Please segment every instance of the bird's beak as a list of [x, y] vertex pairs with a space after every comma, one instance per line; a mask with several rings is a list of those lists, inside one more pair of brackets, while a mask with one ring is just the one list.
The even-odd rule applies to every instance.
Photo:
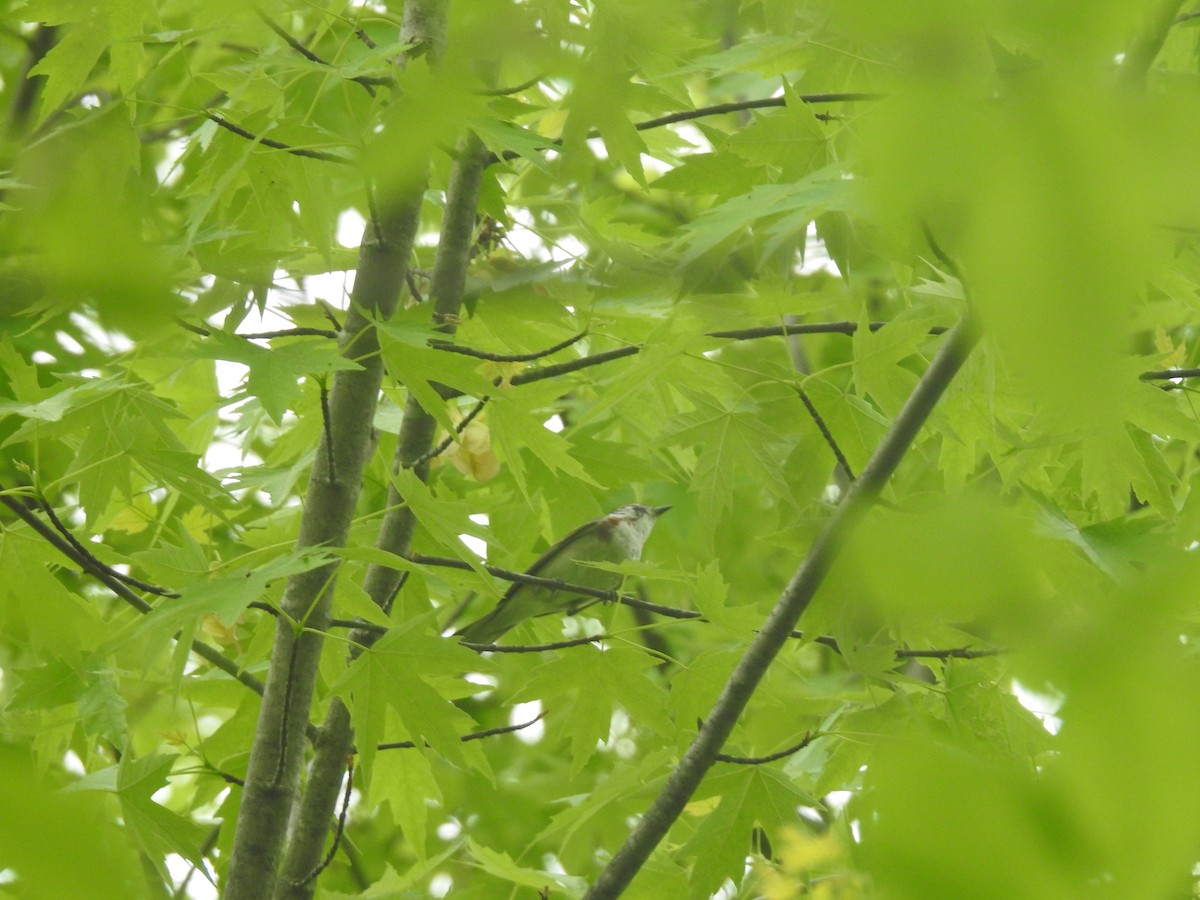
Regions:
[[652, 508], [655, 518], [660, 516], [672, 508], [673, 507], [669, 505]]

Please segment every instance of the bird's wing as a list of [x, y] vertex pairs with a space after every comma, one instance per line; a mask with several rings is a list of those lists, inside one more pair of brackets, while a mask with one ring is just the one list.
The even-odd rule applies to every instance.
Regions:
[[[542, 554], [537, 560], [525, 570], [525, 574], [537, 576], [566, 550], [578, 538], [595, 528], [600, 520], [593, 520], [584, 523], [572, 531]], [[508, 599], [522, 587], [528, 586], [518, 582], [513, 582], [505, 593], [500, 602]]]

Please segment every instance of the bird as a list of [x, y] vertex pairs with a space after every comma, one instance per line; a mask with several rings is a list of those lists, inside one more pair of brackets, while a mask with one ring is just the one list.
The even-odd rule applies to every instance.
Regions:
[[[552, 546], [526, 570], [525, 574], [603, 590], [615, 590], [622, 582], [622, 574], [578, 564], [582, 562], [604, 562], [615, 563], [640, 559], [643, 546], [658, 518], [672, 507], [629, 504], [581, 525]], [[560, 590], [514, 582], [493, 610], [455, 633], [462, 641], [473, 644], [491, 644], [508, 631], [527, 619], [559, 612], [571, 615], [598, 600], [566, 589]]]

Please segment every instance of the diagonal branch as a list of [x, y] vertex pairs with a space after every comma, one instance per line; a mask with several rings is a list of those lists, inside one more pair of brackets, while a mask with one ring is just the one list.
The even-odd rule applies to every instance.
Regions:
[[220, 127], [248, 140], [269, 148], [281, 150], [293, 155], [346, 165], [352, 165], [351, 160], [329, 152], [297, 147], [268, 138], [259, 136], [229, 121], [217, 114], [205, 109], [203, 115]]
[[872, 506], [949, 384], [966, 360], [979, 335], [974, 323], [968, 316], [954, 328], [856, 482], [821, 531], [807, 555], [728, 680], [706, 721], [661, 791], [585, 896], [594, 900], [614, 898], [621, 894], [676, 820], [719, 753], [762, 678], [808, 606], [855, 524]]
[[[260, 9], [255, 12], [268, 28], [283, 40], [295, 51], [306, 59], [319, 65], [333, 68], [333, 64], [321, 57], [291, 35]], [[355, 76], [348, 79], [359, 84], [373, 97], [376, 95], [375, 85], [382, 84], [390, 86], [395, 84], [395, 79], [388, 77]]]
[[[6, 494], [0, 494], [0, 501], [53, 547], [82, 569], [89, 572], [116, 596], [143, 614], [151, 613], [154, 608], [125, 584], [111, 576], [104, 566], [95, 567], [64, 538], [38, 518], [18, 500]], [[216, 649], [197, 640], [192, 640], [190, 650], [261, 696], [265, 688], [257, 678], [244, 671]], [[179, 640], [180, 634], [176, 633], [173, 638]]]

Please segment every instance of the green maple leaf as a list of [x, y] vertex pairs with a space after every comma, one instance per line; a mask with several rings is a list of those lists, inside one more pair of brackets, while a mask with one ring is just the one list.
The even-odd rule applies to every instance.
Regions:
[[256, 397], [273, 420], [279, 424], [285, 412], [303, 397], [299, 381], [303, 377], [323, 374], [332, 371], [361, 369], [359, 364], [342, 356], [336, 345], [326, 340], [289, 340], [268, 348], [262, 347], [252, 341], [219, 331], [215, 331], [191, 351], [194, 356], [234, 361], [247, 366], [246, 390]]
[[770, 832], [782, 824], [796, 822], [796, 806], [813, 802], [796, 789], [789, 780], [776, 770], [765, 766], [730, 766], [723, 764], [716, 774], [707, 778], [693, 799], [693, 809], [702, 808], [704, 799], [717, 796], [720, 803], [705, 815], [696, 832], [684, 847], [684, 854], [695, 858], [689, 881], [694, 892], [706, 896], [717, 890], [725, 879], [730, 878], [737, 882], [742, 878], [754, 828], [758, 826]]
[[[618, 705], [626, 709], [638, 724], [661, 724], [663, 712], [644, 670], [654, 666], [654, 661], [643, 653], [614, 647], [603, 651], [594, 647], [581, 648], [539, 667], [518, 695], [521, 700], [541, 700], [552, 709], [559, 707], [567, 710], [562, 725], [564, 735], [570, 739], [572, 755], [572, 774], [577, 774], [597, 750], [597, 743], [608, 738], [614, 710]], [[571, 695], [571, 699], [555, 704], [554, 699]]]
[[752, 399], [745, 397], [739, 399], [687, 392], [697, 408], [692, 412], [679, 417], [680, 425], [668, 438], [670, 444], [700, 447], [690, 487], [700, 496], [702, 511], [707, 521], [717, 522], [723, 509], [731, 504], [735, 486], [744, 477], [754, 478], [773, 484], [778, 496], [787, 496], [788, 488], [778, 463], [780, 436], [767, 422]]
[[[421, 617], [393, 630], [359, 656], [333, 690], [347, 698], [354, 715], [357, 749], [368, 771], [374, 759], [376, 745], [381, 742], [385, 709], [389, 707], [397, 714], [405, 732], [401, 738], [413, 741], [418, 746], [416, 752], [423, 752], [426, 745], [455, 765], [468, 765], [485, 773], [491, 772], [478, 742], [462, 743], [461, 736], [471, 731], [475, 723], [444, 695], [437, 684], [449, 677], [452, 683], [462, 683], [462, 673], [480, 668], [478, 657], [457, 643], [428, 633], [426, 617]], [[471, 689], [454, 690], [456, 696]]]

